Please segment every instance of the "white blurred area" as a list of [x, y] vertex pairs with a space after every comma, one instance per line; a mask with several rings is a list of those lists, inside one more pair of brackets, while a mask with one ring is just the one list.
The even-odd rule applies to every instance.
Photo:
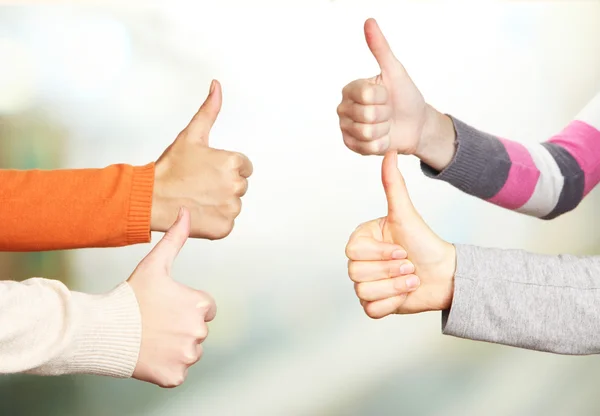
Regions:
[[[222, 81], [225, 104], [210, 139], [213, 146], [247, 153], [256, 167], [242, 213], [231, 236], [219, 242], [189, 241], [175, 266], [176, 279], [214, 294], [219, 306], [202, 362], [193, 369], [185, 386], [168, 392], [132, 381], [86, 378], [80, 403], [92, 415], [400, 415], [600, 415], [600, 401], [591, 385], [600, 365], [590, 358], [561, 357], [442, 337], [439, 313], [371, 321], [363, 314], [347, 275], [344, 248], [348, 236], [359, 223], [385, 214], [385, 199], [379, 179], [381, 158], [355, 156], [342, 143], [336, 112], [343, 86], [353, 79], [375, 75], [378, 68], [363, 39], [362, 24], [367, 17], [376, 17], [393, 48], [431, 104], [486, 131], [525, 142], [541, 141], [562, 129], [600, 88], [600, 1], [533, 2], [461, 1], [402, 2], [323, 0], [277, 6], [228, 1], [217, 7], [211, 2], [158, 2], [138, 7], [117, 5], [0, 7], [0, 117], [40, 107], [69, 130], [66, 167], [98, 167], [121, 162], [143, 164], [156, 159], [180, 131], [204, 99], [212, 78]], [[596, 222], [598, 199], [596, 191], [574, 212], [549, 223], [521, 216], [466, 196], [447, 185], [422, 177], [416, 159], [405, 157], [399, 160], [415, 203], [431, 226], [450, 241], [551, 252], [580, 253], [599, 246]], [[73, 252], [77, 290], [103, 292], [125, 279], [151, 246], [142, 246]]]

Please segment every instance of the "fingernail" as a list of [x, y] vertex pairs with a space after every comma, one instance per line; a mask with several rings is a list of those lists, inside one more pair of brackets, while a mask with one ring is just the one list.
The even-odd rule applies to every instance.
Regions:
[[392, 254], [392, 258], [395, 259], [402, 259], [406, 258], [407, 254], [406, 251], [402, 250], [395, 250]]
[[419, 277], [413, 276], [407, 279], [406, 280], [406, 285], [408, 289], [413, 289], [418, 287], [420, 283]]
[[178, 221], [182, 218], [184, 210], [184, 207], [180, 207], [177, 218], [177, 222]]
[[211, 83], [209, 91], [209, 95], [211, 95], [213, 92], [215, 88], [215, 80], [212, 80]]
[[414, 272], [415, 270], [414, 266], [412, 263], [408, 263], [400, 266], [400, 273], [403, 274], [409, 274]]

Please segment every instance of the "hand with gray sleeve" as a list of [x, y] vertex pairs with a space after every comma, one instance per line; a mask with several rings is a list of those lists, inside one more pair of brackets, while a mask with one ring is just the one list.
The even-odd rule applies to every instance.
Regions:
[[[394, 313], [413, 313], [431, 310], [443, 310], [443, 333], [454, 336], [564, 354], [600, 354], [600, 257], [550, 256], [515, 250], [505, 250], [448, 244], [439, 239], [420, 218], [404, 193], [404, 217], [414, 219], [401, 221], [404, 232], [386, 230], [390, 225], [389, 217], [363, 224], [353, 233], [348, 244], [349, 273], [366, 313], [376, 319]], [[600, 180], [600, 94], [595, 97], [563, 131], [541, 144], [525, 145], [481, 132], [453, 117], [442, 114], [426, 103], [402, 65], [395, 57], [375, 21], [370, 18], [365, 24], [366, 41], [381, 69], [381, 74], [371, 79], [353, 81], [344, 88], [342, 101], [338, 108], [344, 141], [351, 150], [366, 155], [411, 154], [421, 158], [424, 174], [448, 182], [465, 192], [503, 207], [545, 219], [551, 219], [573, 209]], [[401, 195], [404, 185], [401, 179], [393, 182]]]

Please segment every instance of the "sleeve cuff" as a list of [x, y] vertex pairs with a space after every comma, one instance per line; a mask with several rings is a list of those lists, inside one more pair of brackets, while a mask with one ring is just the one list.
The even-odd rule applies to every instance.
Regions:
[[469, 272], [473, 270], [472, 266], [473, 258], [469, 253], [469, 246], [461, 245], [455, 245], [456, 249], [457, 263], [457, 268], [454, 279], [454, 290], [452, 302], [450, 309], [442, 311], [442, 334], [464, 338], [469, 331], [471, 318], [473, 296], [476, 292], [477, 282]]
[[447, 167], [441, 171], [436, 170], [421, 161], [421, 168], [423, 173], [430, 178], [441, 180], [451, 184], [464, 192], [472, 194], [481, 179], [481, 175], [486, 169], [488, 165], [488, 158], [481, 155], [489, 156], [489, 140], [493, 140], [492, 136], [482, 133], [472, 127], [448, 114], [452, 121], [456, 134], [456, 151], [453, 159]]
[[144, 166], [137, 166], [133, 167], [133, 173], [127, 227], [127, 245], [150, 242], [151, 237], [151, 219], [152, 201], [154, 182], [154, 176], [155, 164], [151, 163]]
[[73, 374], [80, 373], [125, 378], [131, 377], [137, 363], [141, 342], [141, 316], [135, 295], [128, 283], [124, 282], [107, 294], [99, 295], [90, 295], [72, 291], [72, 300], [83, 314], [81, 325], [74, 339], [73, 346], [61, 360], [60, 368], [62, 374]]

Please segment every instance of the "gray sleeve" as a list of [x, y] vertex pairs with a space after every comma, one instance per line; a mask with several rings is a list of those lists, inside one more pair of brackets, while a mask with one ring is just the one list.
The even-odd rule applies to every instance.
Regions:
[[450, 309], [442, 313], [442, 329], [444, 334], [468, 339], [484, 341], [535, 350], [574, 355], [600, 354], [600, 256], [590, 256], [580, 257], [569, 255], [554, 256], [535, 254], [519, 250], [508, 250], [478, 247], [466, 245], [457, 245], [457, 263], [453, 301]]

